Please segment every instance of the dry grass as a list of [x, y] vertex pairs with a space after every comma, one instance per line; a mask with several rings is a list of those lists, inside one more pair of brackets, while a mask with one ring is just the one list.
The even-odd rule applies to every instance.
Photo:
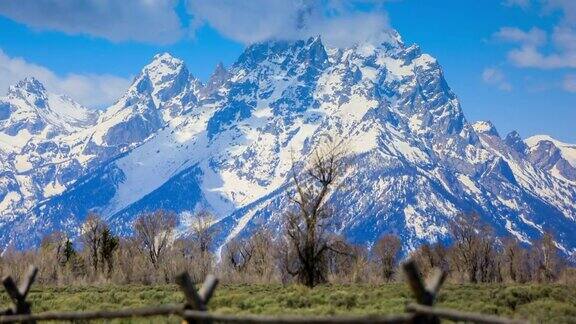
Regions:
[[[219, 287], [209, 305], [212, 311], [229, 314], [291, 314], [314, 315], [365, 314], [385, 314], [402, 313], [407, 302], [413, 301], [410, 291], [404, 284], [390, 284], [374, 286], [360, 284], [356, 285], [326, 285], [311, 289], [296, 285], [285, 286], [272, 284], [263, 285], [247, 284], [245, 285], [223, 285]], [[534, 322], [567, 323], [576, 323], [576, 288], [558, 285], [448, 285], [441, 290], [438, 305], [455, 309], [518, 318], [528, 319]], [[126, 286], [50, 287], [33, 288], [29, 298], [33, 306], [33, 312], [114, 309], [183, 302], [183, 297], [177, 287], [172, 285], [154, 286]], [[138, 322], [179, 322], [178, 318], [156, 318], [139, 320]], [[3, 308], [9, 304], [7, 296], [3, 293], [0, 297], [0, 304]]]

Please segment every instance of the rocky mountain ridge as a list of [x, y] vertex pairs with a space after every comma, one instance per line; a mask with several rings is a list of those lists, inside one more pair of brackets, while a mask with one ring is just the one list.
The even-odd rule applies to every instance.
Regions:
[[[558, 246], [567, 254], [576, 250], [576, 185], [572, 179], [571, 146], [552, 140], [523, 140], [514, 132], [502, 139], [491, 122], [468, 123], [456, 96], [446, 83], [439, 63], [414, 45], [406, 46], [396, 32], [389, 32], [377, 43], [362, 43], [349, 48], [330, 48], [318, 37], [296, 41], [268, 41], [249, 46], [229, 70], [220, 65], [205, 86], [192, 76], [182, 61], [162, 53], [145, 67], [121, 99], [81, 129], [27, 141], [25, 150], [9, 152], [0, 146], [0, 155], [11, 154], [3, 163], [7, 165], [0, 179], [0, 244], [23, 247], [36, 244], [45, 233], [61, 229], [75, 236], [88, 211], [99, 211], [120, 233], [129, 234], [131, 221], [142, 211], [164, 208], [180, 214], [183, 234], [195, 210], [206, 209], [217, 215], [220, 245], [238, 235], [246, 235], [262, 225], [278, 231], [282, 224], [281, 212], [290, 205], [285, 193], [289, 185], [288, 174], [293, 160], [304, 161], [318, 144], [333, 136], [348, 140], [355, 163], [348, 176], [346, 189], [334, 193], [329, 200], [338, 209], [334, 230], [355, 242], [369, 244], [390, 231], [401, 236], [406, 251], [426, 241], [447, 239], [449, 221], [462, 212], [475, 211], [501, 235], [513, 235], [525, 243], [540, 236], [544, 230], [554, 231]], [[15, 168], [26, 161], [34, 166], [32, 172]], [[31, 235], [27, 242], [17, 239], [23, 233]], [[0, 131], [2, 123], [3, 99], [0, 103]], [[41, 145], [53, 147], [49, 150], [38, 149]], [[58, 188], [47, 194], [47, 186]]]

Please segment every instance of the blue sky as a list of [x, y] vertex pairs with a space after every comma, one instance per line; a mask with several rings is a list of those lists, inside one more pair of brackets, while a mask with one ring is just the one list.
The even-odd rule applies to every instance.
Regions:
[[435, 1], [415, 0], [312, 0], [308, 1], [268, 0], [237, 1], [225, 0], [3, 0], [0, 4], [0, 91], [4, 92], [10, 83], [31, 74], [45, 82], [50, 90], [67, 94], [86, 105], [99, 108], [107, 105], [120, 95], [132, 78], [156, 53], [166, 51], [184, 60], [192, 73], [205, 81], [219, 61], [230, 66], [249, 42], [272, 38], [294, 38], [302, 35], [292, 27], [304, 4], [310, 13], [305, 29], [308, 34], [322, 34], [324, 40], [338, 47], [361, 38], [368, 38], [376, 31], [391, 27], [399, 31], [405, 42], [419, 44], [423, 50], [437, 58], [444, 69], [447, 81], [458, 96], [468, 120], [492, 120], [502, 136], [515, 128], [524, 136], [546, 133], [564, 141], [576, 143], [576, 13], [576, 0], [439, 0]]

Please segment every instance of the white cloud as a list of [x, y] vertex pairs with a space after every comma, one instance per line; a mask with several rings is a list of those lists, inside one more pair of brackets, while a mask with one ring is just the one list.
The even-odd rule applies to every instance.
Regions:
[[39, 30], [54, 30], [73, 35], [82, 34], [103, 38], [113, 41], [135, 41], [151, 43], [168, 44], [176, 41], [184, 35], [181, 22], [175, 10], [178, 0], [21, 0], [1, 0], [0, 5], [0, 14]]
[[572, 0], [504, 0], [503, 4], [507, 6], [517, 6], [526, 9], [533, 4], [540, 5], [544, 13], [549, 13], [558, 10], [562, 11], [564, 15], [564, 23], [576, 23], [576, 1]]
[[[527, 31], [512, 27], [504, 27], [494, 34], [494, 38], [503, 41], [517, 44], [520, 46], [509, 51], [507, 56], [510, 61], [517, 66], [544, 69], [576, 68], [576, 30], [569, 27], [557, 27], [554, 28], [550, 38], [543, 30], [537, 28], [533, 28]], [[549, 44], [549, 37], [554, 51], [547, 53], [543, 52], [543, 47]]]
[[[133, 41], [162, 44], [170, 44], [180, 39], [188, 32], [193, 32], [204, 24], [209, 24], [226, 37], [246, 44], [273, 38], [284, 39], [299, 39], [320, 34], [324, 40], [337, 46], [346, 46], [356, 42], [381, 36], [383, 30], [388, 29], [388, 18], [383, 8], [384, 0], [187, 0], [0, 0], [0, 14], [38, 30], [52, 30], [74, 35], [87, 35], [107, 39], [115, 42], [126, 41]], [[183, 2], [193, 18], [188, 27], [184, 26], [175, 8]]]
[[513, 49], [508, 53], [508, 57], [511, 62], [520, 67], [528, 67], [544, 69], [576, 68], [576, 30], [564, 27], [556, 27], [552, 33], [551, 38], [554, 51], [545, 54], [542, 48], [542, 44], [534, 44], [532, 40], [519, 41], [521, 47]]
[[[518, 44], [518, 47], [510, 50], [507, 55], [508, 59], [515, 65], [519, 67], [526, 67], [542, 69], [553, 69], [576, 68], [576, 0], [541, 0], [536, 2], [539, 4], [543, 14], [549, 14], [556, 11], [560, 11], [562, 15], [559, 21], [549, 34], [541, 29], [534, 27], [530, 30], [526, 31], [513, 27], [504, 27], [494, 34], [494, 38], [499, 40]], [[527, 1], [507, 1], [506, 4], [529, 5], [533, 2]]]
[[569, 25], [576, 25], [576, 1], [572, 0], [541, 0], [543, 3], [545, 11], [549, 11], [560, 10], [563, 14], [562, 24]]
[[569, 74], [565, 76], [563, 83], [563, 89], [569, 92], [576, 93], [576, 74]]
[[110, 104], [117, 100], [130, 84], [131, 80], [107, 74], [100, 75], [96, 74], [69, 74], [65, 76], [60, 76], [45, 67], [32, 63], [28, 62], [21, 58], [13, 58], [8, 56], [0, 48], [0, 95], [3, 95], [7, 90], [9, 86], [26, 77], [32, 76], [44, 83], [49, 91], [60, 94], [65, 94], [76, 100], [80, 103], [88, 107], [99, 108]]
[[485, 83], [496, 86], [499, 89], [507, 92], [512, 91], [512, 85], [508, 82], [504, 73], [500, 69], [496, 68], [485, 68], [482, 74], [482, 78]]
[[573, 54], [576, 52], [576, 30], [569, 27], [555, 27], [552, 37], [553, 42], [557, 48], [562, 50], [567, 51]]
[[494, 34], [494, 37], [499, 40], [509, 42], [519, 43], [525, 46], [541, 46], [547, 42], [547, 36], [546, 32], [538, 28], [533, 28], [528, 31], [524, 31], [518, 28], [512, 27], [502, 27], [499, 31]]
[[[347, 46], [357, 42], [371, 39], [375, 37], [380, 37], [383, 31], [389, 29], [388, 18], [382, 8], [383, 0], [313, 0], [309, 1], [265, 0], [242, 1], [226, 0], [196, 0], [187, 2], [189, 11], [194, 17], [192, 25], [197, 27], [207, 23], [227, 37], [246, 44], [271, 39], [299, 39], [317, 35], [321, 35], [324, 41], [334, 46]], [[359, 3], [370, 6], [373, 10], [367, 11], [361, 11], [356, 9]]]

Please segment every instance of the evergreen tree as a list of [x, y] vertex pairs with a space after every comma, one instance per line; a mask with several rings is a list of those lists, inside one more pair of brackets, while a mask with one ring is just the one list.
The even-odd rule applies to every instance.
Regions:
[[100, 254], [103, 266], [105, 264], [107, 268], [105, 273], [109, 276], [112, 272], [113, 268], [113, 258], [114, 252], [118, 249], [119, 243], [119, 238], [111, 233], [110, 229], [106, 225], [101, 232], [101, 238], [100, 242], [101, 242]]
[[73, 243], [67, 237], [65, 244], [63, 254], [64, 258], [63, 263], [66, 264], [73, 258], [76, 256], [76, 252], [74, 248]]

